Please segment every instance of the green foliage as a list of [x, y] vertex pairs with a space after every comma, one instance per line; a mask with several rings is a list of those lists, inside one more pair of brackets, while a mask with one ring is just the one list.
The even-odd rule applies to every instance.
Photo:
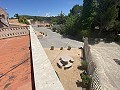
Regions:
[[88, 36], [89, 36], [91, 28], [91, 26], [94, 20], [94, 18], [96, 14], [95, 10], [97, 5], [96, 0], [84, 0], [83, 7], [82, 15], [79, 22], [80, 24], [80, 31], [79, 31], [82, 36], [85, 36], [83, 35]]
[[29, 23], [25, 17], [19, 17], [18, 21], [21, 23], [29, 25]]
[[78, 19], [81, 15], [82, 11], [82, 6], [76, 5], [75, 6], [74, 5], [72, 9], [71, 9], [65, 24], [64, 28], [64, 32], [65, 34], [74, 36], [78, 34], [77, 33], [78, 27], [77, 27], [79, 23], [78, 24]]
[[59, 33], [61, 34], [65, 34], [65, 25], [60, 25]]
[[109, 41], [114, 41], [115, 37], [116, 37], [114, 33], [110, 33], [108, 39], [109, 37]]
[[87, 71], [88, 65], [88, 63], [87, 62], [83, 60], [82, 62], [81, 60], [81, 65], [83, 69]]
[[120, 21], [116, 21], [114, 24], [113, 29], [117, 31], [120, 31]]
[[44, 21], [54, 25], [59, 24], [64, 24], [66, 21], [67, 15], [66, 17], [62, 11], [58, 16], [52, 16], [48, 17], [42, 16], [35, 16], [23, 15], [19, 15], [25, 17], [28, 19], [33, 19], [34, 23], [36, 21], [40, 21], [40, 22]]
[[91, 84], [92, 78], [88, 75], [86, 75], [82, 74], [81, 78], [84, 85], [90, 86], [89, 85]]
[[64, 24], [66, 20], [64, 13], [62, 13], [62, 10], [59, 16], [58, 14], [58, 19], [57, 24]]
[[29, 21], [28, 23], [27, 18], [18, 14], [15, 14], [14, 17], [16, 17], [18, 19], [19, 23], [21, 23], [29, 25]]
[[82, 30], [80, 33], [80, 35], [85, 37], [89, 37], [90, 33], [90, 30]]
[[69, 16], [71, 17], [68, 17], [65, 24], [65, 28], [63, 29], [65, 29], [64, 33], [67, 34], [71, 35], [75, 35], [77, 32], [75, 28], [75, 23], [77, 22], [75, 22], [77, 18], [78, 17], [73, 16]]
[[114, 28], [114, 24], [116, 21], [116, 17], [117, 19], [118, 12], [116, 6], [117, 8], [118, 1], [116, 0], [98, 0], [98, 4], [96, 12], [97, 12], [96, 19], [95, 17], [95, 22], [99, 27], [100, 29], [98, 34], [100, 35], [101, 34], [103, 30], [108, 30], [112, 28], [113, 26]]
[[[97, 38], [95, 37], [110, 38], [108, 39], [112, 41], [116, 40], [119, 41], [119, 36], [116, 35], [119, 33], [120, 33], [120, 20], [119, 22], [117, 18], [118, 16], [118, 9], [120, 9], [116, 7], [120, 5], [120, 0], [83, 0], [83, 6], [76, 5], [71, 9], [67, 19], [65, 25], [63, 33], [70, 35], [75, 36], [82, 38], [83, 36], [86, 37], [92, 37]], [[95, 30], [95, 26], [96, 27], [100, 28], [97, 30]], [[106, 34], [108, 35], [105, 35]]]
[[19, 14], [18, 13], [13, 16], [18, 19], [19, 19]]
[[72, 9], [70, 11], [69, 16], [80, 15], [82, 12], [83, 6], [75, 5], [74, 5]]

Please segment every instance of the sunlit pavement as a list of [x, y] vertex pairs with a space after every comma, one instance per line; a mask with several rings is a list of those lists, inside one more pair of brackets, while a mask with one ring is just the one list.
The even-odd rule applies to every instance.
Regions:
[[38, 27], [40, 28], [36, 27], [33, 27], [36, 31], [43, 32], [47, 34], [47, 36], [41, 39], [39, 39], [40, 43], [42, 44], [43, 48], [50, 48], [52, 46], [57, 47], [55, 48], [66, 47], [70, 46], [74, 48], [78, 48], [82, 46], [84, 44], [81, 42], [76, 40], [68, 39], [70, 38], [65, 38], [61, 35], [58, 33], [54, 32], [51, 30], [44, 27]]

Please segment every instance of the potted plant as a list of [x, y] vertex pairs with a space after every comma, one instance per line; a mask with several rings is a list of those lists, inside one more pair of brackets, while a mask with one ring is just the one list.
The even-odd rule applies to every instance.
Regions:
[[69, 45], [67, 50], [71, 50], [71, 45], [70, 47]]
[[52, 45], [50, 50], [54, 50], [54, 45], [53, 47]]
[[61, 47], [60, 50], [63, 50], [63, 47]]

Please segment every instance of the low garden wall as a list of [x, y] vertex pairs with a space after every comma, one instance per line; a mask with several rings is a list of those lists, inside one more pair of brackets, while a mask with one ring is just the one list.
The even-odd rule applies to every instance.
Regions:
[[35, 90], [64, 90], [64, 89], [58, 77], [57, 76], [57, 75], [53, 68], [51, 63], [50, 62], [50, 61], [47, 56], [42, 46], [35, 33], [31, 25], [30, 26], [30, 32], [31, 44], [32, 60], [33, 66], [34, 78], [35, 86]]
[[27, 35], [29, 35], [29, 29], [28, 31], [29, 27], [27, 26], [18, 26], [20, 27], [16, 27], [4, 28], [0, 28], [0, 39], [8, 38], [13, 37]]

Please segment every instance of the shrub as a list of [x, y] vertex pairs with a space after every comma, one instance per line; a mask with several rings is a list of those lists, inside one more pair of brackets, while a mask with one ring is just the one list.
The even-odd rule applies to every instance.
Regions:
[[19, 23], [30, 25], [30, 24], [25, 17], [19, 17], [18, 22], [19, 20]]
[[50, 50], [54, 50], [54, 45], [53, 47], [52, 45]]
[[120, 42], [120, 36], [117, 36], [115, 39], [116, 42]]
[[61, 47], [60, 50], [63, 50], [63, 47]]
[[90, 31], [88, 30], [82, 30], [80, 33], [81, 35], [85, 37], [89, 37], [90, 33]]
[[87, 71], [88, 65], [89, 64], [85, 61], [81, 61], [81, 65], [83, 69]]
[[69, 45], [67, 50], [71, 50], [71, 45], [70, 47]]
[[60, 33], [60, 30], [56, 30], [56, 33]]
[[114, 33], [113, 33], [109, 34], [109, 35], [107, 39], [109, 41], [114, 41], [114, 40], [116, 36]]
[[86, 87], [89, 86], [90, 86], [92, 79], [89, 75], [82, 74], [81, 77], [83, 83]]
[[56, 30], [56, 28], [54, 27], [52, 29], [54, 33]]
[[23, 22], [28, 25], [30, 25], [30, 23], [26, 20]]

